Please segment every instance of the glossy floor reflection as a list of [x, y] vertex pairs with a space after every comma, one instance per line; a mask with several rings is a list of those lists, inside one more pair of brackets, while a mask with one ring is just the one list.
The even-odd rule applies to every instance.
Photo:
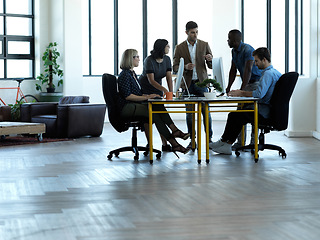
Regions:
[[[80, 240], [147, 239], [246, 239], [250, 240], [265, 239], [281, 239], [314, 240], [320, 237], [320, 176], [319, 141], [312, 138], [287, 138], [281, 133], [272, 133], [267, 136], [267, 141], [283, 146], [288, 154], [286, 160], [279, 157], [277, 152], [267, 151], [260, 152], [259, 163], [254, 163], [251, 153], [241, 153], [241, 157], [216, 155], [210, 152], [210, 164], [198, 164], [196, 153], [179, 154], [180, 160], [172, 153], [164, 153], [161, 159], [150, 166], [148, 158], [141, 155], [139, 162], [133, 162], [133, 153], [124, 153], [109, 162], [106, 157], [110, 150], [130, 143], [131, 132], [118, 133], [107, 123], [101, 138], [83, 138], [70, 141], [0, 148], [0, 239], [6, 240], [21, 239], [27, 240], [50, 239]], [[214, 140], [218, 139], [224, 128], [224, 122], [214, 121]], [[154, 138], [156, 148], [161, 148], [160, 137], [156, 134]], [[139, 134], [139, 145], [146, 145], [143, 132]], [[185, 130], [184, 122], [180, 121], [177, 125]], [[185, 147], [189, 141], [180, 141]], [[203, 160], [205, 156], [203, 143], [202, 152]]]

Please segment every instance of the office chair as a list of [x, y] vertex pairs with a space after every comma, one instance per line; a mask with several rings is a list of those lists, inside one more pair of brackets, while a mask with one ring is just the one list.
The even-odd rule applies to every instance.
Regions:
[[[286, 158], [287, 155], [284, 149], [279, 146], [274, 145], [265, 143], [265, 134], [271, 131], [281, 131], [287, 129], [288, 124], [289, 108], [289, 103], [290, 99], [295, 87], [299, 74], [295, 72], [290, 72], [282, 75], [275, 85], [274, 91], [270, 102], [271, 106], [270, 111], [270, 118], [266, 119], [259, 115], [258, 127], [261, 131], [259, 138], [258, 151], [262, 151], [266, 149], [278, 151], [282, 158]], [[235, 152], [236, 156], [240, 156], [240, 150], [251, 149], [251, 153], [254, 153], [254, 143], [249, 145], [243, 146], [236, 149]], [[259, 161], [255, 158], [255, 162]]]
[[[107, 105], [109, 121], [116, 131], [121, 132], [119, 133], [126, 131], [130, 128], [132, 128], [131, 146], [122, 147], [114, 150], [110, 151], [107, 157], [110, 161], [114, 154], [117, 158], [121, 152], [130, 151], [134, 152], [134, 160], [137, 161], [139, 160], [139, 151], [144, 151], [143, 155], [147, 156], [149, 152], [149, 147], [137, 146], [137, 131], [143, 129], [143, 124], [146, 122], [141, 119], [133, 121], [126, 119], [121, 118], [121, 117], [118, 105], [119, 99], [120, 98], [117, 87], [117, 81], [116, 76], [104, 73], [102, 77], [102, 86], [104, 98]], [[156, 149], [152, 149], [156, 154], [157, 159], [161, 158], [161, 151]], [[150, 161], [151, 164], [154, 161]]]

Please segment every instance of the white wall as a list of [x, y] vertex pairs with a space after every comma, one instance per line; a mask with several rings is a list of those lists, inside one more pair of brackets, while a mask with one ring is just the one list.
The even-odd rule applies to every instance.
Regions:
[[317, 43], [317, 51], [314, 52], [317, 54], [317, 58], [315, 59], [317, 62], [317, 73], [316, 92], [316, 114], [317, 112], [316, 119], [316, 131], [314, 131], [313, 136], [320, 140], [320, 1], [317, 1], [317, 5], [316, 7], [316, 3], [314, 7], [318, 9], [317, 16], [318, 22], [317, 29], [316, 33], [315, 40]]

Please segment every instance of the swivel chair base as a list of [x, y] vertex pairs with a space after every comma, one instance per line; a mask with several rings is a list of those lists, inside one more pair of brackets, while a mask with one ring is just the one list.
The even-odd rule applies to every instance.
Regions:
[[[132, 131], [132, 137], [131, 142], [132, 142], [131, 146], [123, 147], [110, 151], [107, 157], [110, 161], [112, 158], [114, 154], [117, 158], [119, 156], [120, 152], [123, 152], [130, 151], [134, 153], [134, 160], [137, 161], [139, 160], [139, 151], [143, 151], [144, 156], [147, 156], [149, 153], [149, 147], [139, 146], [137, 146], [137, 130], [141, 129], [136, 125], [134, 125]], [[153, 152], [157, 153], [156, 156], [157, 160], [161, 158], [161, 151], [156, 149], [153, 149]], [[150, 160], [150, 164], [154, 163], [152, 162], [154, 161]]]
[[[270, 150], [274, 150], [278, 151], [280, 156], [284, 159], [287, 155], [284, 149], [279, 146], [270, 144], [265, 144], [264, 131], [261, 131], [259, 138], [258, 151], [262, 151], [266, 149]], [[236, 148], [235, 152], [236, 156], [240, 156], [240, 152], [238, 151], [243, 151], [247, 149], [251, 149], [251, 153], [254, 154], [255, 146], [254, 144], [249, 144], [251, 145], [248, 145]], [[255, 159], [255, 162], [258, 162], [258, 159]]]

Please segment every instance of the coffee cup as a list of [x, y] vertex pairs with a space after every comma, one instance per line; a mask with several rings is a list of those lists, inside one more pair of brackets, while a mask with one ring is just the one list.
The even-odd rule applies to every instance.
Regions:
[[165, 94], [165, 99], [168, 100], [172, 100], [173, 98], [173, 92], [168, 92], [166, 93]]

